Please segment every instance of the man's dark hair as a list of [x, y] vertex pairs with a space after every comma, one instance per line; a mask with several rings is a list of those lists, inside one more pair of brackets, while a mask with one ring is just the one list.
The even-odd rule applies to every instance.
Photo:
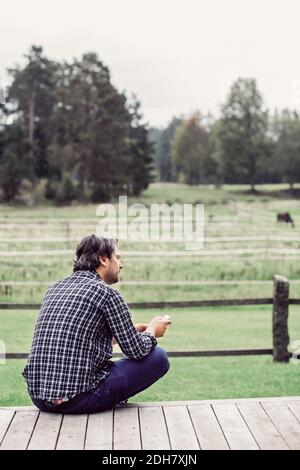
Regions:
[[110, 239], [102, 237], [98, 237], [93, 234], [83, 238], [78, 245], [76, 249], [76, 259], [74, 260], [74, 264], [73, 271], [85, 270], [88, 271], [94, 271], [100, 266], [100, 262], [99, 257], [101, 256], [111, 258], [116, 246], [117, 241], [114, 239]]

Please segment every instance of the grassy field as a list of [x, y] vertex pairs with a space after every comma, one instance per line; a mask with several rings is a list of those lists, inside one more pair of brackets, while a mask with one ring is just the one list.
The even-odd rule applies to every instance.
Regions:
[[[263, 305], [261, 306], [200, 307], [164, 309], [160, 310], [140, 309], [133, 311], [134, 322], [147, 322], [155, 315], [168, 313], [172, 318], [173, 323], [164, 339], [160, 339], [161, 345], [169, 351], [182, 350], [236, 349], [245, 348], [272, 348], [271, 328], [272, 314], [272, 305]], [[3, 310], [0, 311], [1, 319], [1, 336], [6, 344], [7, 352], [25, 352], [29, 350], [37, 316], [37, 311]], [[289, 326], [291, 341], [300, 339], [300, 305], [290, 305]]]
[[[299, 396], [299, 367], [292, 364], [273, 364], [271, 356], [253, 356], [241, 358], [236, 357], [198, 358], [170, 358], [171, 367], [169, 373], [150, 388], [130, 399], [131, 402], [148, 401], [219, 399], [223, 398], [242, 398], [276, 396]], [[22, 378], [21, 373], [26, 361], [18, 360], [10, 360], [8, 365], [1, 365], [0, 384], [0, 406], [25, 405], [32, 404], [26, 390], [26, 385]]]
[[[167, 376], [147, 390], [135, 397], [131, 401], [182, 400], [262, 396], [299, 395], [299, 366], [292, 364], [274, 364], [270, 356], [253, 356], [251, 357], [197, 358], [170, 358], [171, 368]], [[159, 340], [159, 344], [167, 350], [193, 350], [259, 348], [272, 348], [271, 323], [271, 306], [249, 307], [236, 307], [210, 308], [170, 309], [161, 312], [171, 315], [173, 323], [165, 337]], [[1, 311], [2, 336], [6, 344], [7, 351], [23, 352], [29, 350], [37, 312], [31, 311]], [[21, 373], [25, 364], [24, 360], [7, 360], [6, 364], [0, 366], [0, 405], [8, 405], [31, 404]], [[289, 327], [291, 343], [300, 337], [300, 306], [290, 306]], [[152, 310], [135, 310], [134, 315], [134, 322], [147, 321], [156, 313]]]
[[[249, 186], [245, 185], [225, 185], [221, 188], [216, 188], [211, 185], [187, 186], [189, 185], [174, 183], [154, 183], [138, 198], [138, 202], [135, 198], [128, 198], [128, 205], [137, 202], [146, 204], [167, 202], [168, 203], [180, 202], [187, 203], [203, 203], [212, 210], [212, 212], [219, 215], [224, 214], [230, 215], [235, 213], [236, 208], [236, 204], [245, 203], [251, 205], [259, 203], [263, 207], [267, 206], [275, 212], [283, 209], [284, 207], [295, 209], [297, 214], [300, 215], [300, 209], [298, 200], [290, 193], [288, 185], [282, 184], [256, 185], [257, 194], [254, 194], [249, 191]], [[49, 203], [44, 203], [43, 205], [28, 207], [22, 205], [14, 206], [3, 204], [1, 206], [2, 217], [11, 218], [15, 217], [46, 218], [58, 217], [62, 219], [69, 218], [95, 217], [97, 204], [75, 204], [71, 206], [61, 207], [57, 208]], [[300, 183], [293, 186], [297, 194], [300, 188]]]
[[[275, 273], [285, 275], [292, 281], [300, 281], [300, 252], [300, 201], [293, 197], [285, 185], [266, 185], [257, 187], [257, 194], [251, 194], [246, 186], [202, 187], [155, 183], [138, 200], [148, 207], [152, 203], [205, 203], [205, 232], [204, 255], [182, 255], [183, 245], [176, 243], [144, 243], [120, 242], [120, 250], [129, 253], [123, 257], [124, 267], [121, 278], [121, 283], [117, 286], [128, 302], [215, 299], [256, 297], [272, 297], [272, 278]], [[41, 302], [48, 284], [71, 273], [73, 254], [78, 238], [96, 230], [96, 204], [54, 208], [47, 205], [30, 208], [0, 205], [0, 302]], [[206, 358], [172, 358], [170, 372], [154, 386], [137, 396], [134, 400], [172, 400], [264, 396], [299, 395], [299, 368], [293, 364], [276, 365], [269, 356]], [[271, 325], [272, 305], [251, 307], [168, 309], [173, 321], [167, 336], [159, 342], [167, 351], [184, 350], [262, 348], [272, 348]], [[30, 347], [37, 311], [2, 310], [0, 340], [5, 342], [7, 352], [27, 352]], [[9, 360], [0, 367], [0, 405], [25, 404], [30, 403], [24, 382], [20, 374], [24, 364], [24, 360]], [[300, 339], [300, 306], [291, 306], [289, 324], [291, 341]], [[290, 211], [296, 223], [295, 229], [275, 224], [278, 211]], [[135, 310], [134, 321], [146, 321], [158, 314], [158, 310]], [[244, 281], [239, 285], [188, 285], [192, 281]], [[291, 282], [290, 296], [300, 298], [300, 284]], [[137, 250], [158, 250], [155, 256], [139, 256]], [[51, 254], [51, 250], [70, 250], [64, 254]], [[175, 251], [167, 256], [160, 255], [159, 250]], [[140, 281], [149, 284], [133, 285], [125, 284]], [[178, 285], [166, 285], [166, 281], [178, 282]], [[41, 285], [25, 284], [27, 282], [45, 283]], [[247, 253], [239, 253], [240, 249], [249, 249]], [[24, 283], [12, 286], [11, 281]], [[288, 254], [288, 250], [296, 250], [294, 254]], [[269, 250], [282, 250], [274, 254]], [[255, 285], [246, 281], [259, 281]], [[247, 237], [243, 241], [235, 237]], [[128, 205], [137, 201], [129, 200]]]

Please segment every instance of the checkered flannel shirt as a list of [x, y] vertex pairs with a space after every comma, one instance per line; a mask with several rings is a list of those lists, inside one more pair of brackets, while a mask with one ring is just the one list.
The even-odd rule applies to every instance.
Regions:
[[132, 359], [139, 360], [148, 354], [157, 344], [156, 338], [148, 332], [138, 332], [133, 324], [130, 311], [122, 296], [116, 290], [105, 284], [97, 272], [83, 271], [78, 271], [50, 286], [45, 296], [36, 325], [31, 349], [23, 375], [27, 383], [30, 396], [37, 399], [48, 400], [59, 399], [63, 397], [72, 397], [80, 393], [96, 388], [99, 383], [106, 378], [112, 365], [112, 337], [114, 336], [125, 356]]

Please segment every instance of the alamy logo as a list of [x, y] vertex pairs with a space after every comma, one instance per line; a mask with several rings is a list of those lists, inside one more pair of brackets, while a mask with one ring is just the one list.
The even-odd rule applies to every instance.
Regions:
[[198, 250], [203, 248], [204, 232], [204, 204], [181, 204], [175, 203], [171, 205], [165, 204], [151, 204], [147, 206], [141, 203], [136, 203], [129, 206], [127, 196], [120, 196], [119, 199], [118, 209], [112, 204], [99, 204], [96, 214], [99, 219], [96, 231], [97, 235], [112, 238], [116, 238], [119, 240], [153, 242], [183, 242], [185, 250]]
[[291, 361], [294, 365], [298, 365], [300, 362], [300, 340], [296, 340], [291, 343], [291, 349], [293, 350], [292, 354]]

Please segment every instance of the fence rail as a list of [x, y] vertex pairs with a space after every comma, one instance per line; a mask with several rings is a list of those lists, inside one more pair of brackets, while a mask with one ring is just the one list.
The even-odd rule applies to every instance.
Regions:
[[[203, 307], [216, 306], [251, 305], [273, 305], [272, 328], [273, 326], [273, 349], [252, 349], [197, 351], [171, 351], [168, 353], [170, 357], [202, 357], [225, 356], [264, 355], [272, 355], [275, 362], [288, 362], [292, 354], [288, 350], [289, 337], [288, 332], [288, 308], [290, 304], [296, 305], [300, 305], [300, 299], [289, 299], [289, 283], [287, 279], [281, 276], [274, 275], [274, 293], [273, 298], [245, 299], [231, 299], [192, 301], [162, 302], [138, 302], [129, 304], [129, 308], [150, 308]], [[40, 304], [18, 303], [0, 303], [0, 310], [11, 310], [13, 309], [26, 310], [40, 309]], [[21, 352], [13, 352], [0, 355], [0, 358], [13, 359], [22, 359], [27, 358], [28, 354]], [[122, 353], [114, 353], [114, 357], [122, 356]]]
[[[275, 302], [271, 296], [266, 298], [256, 299], [232, 299], [210, 300], [191, 300], [185, 301], [163, 302], [134, 302], [128, 303], [129, 308], [145, 309], [150, 308], [172, 308], [195, 307], [224, 307], [232, 305], [271, 305]], [[7, 302], [9, 303], [0, 303], [0, 310], [39, 310], [42, 304], [18, 303]], [[289, 305], [300, 305], [300, 299], [289, 299]]]
[[[213, 350], [191, 351], [167, 351], [168, 357], [202, 357], [235, 356], [263, 355], [270, 355], [273, 353], [273, 349], [234, 349], [232, 350]], [[0, 354], [0, 360], [5, 358], [8, 359], [27, 359], [29, 353], [22, 352], [17, 353], [6, 353], [6, 355]], [[123, 357], [123, 354], [120, 352], [116, 352], [112, 354], [114, 358]]]
[[[179, 285], [184, 286], [225, 286], [230, 285], [234, 286], [243, 285], [266, 285], [268, 286], [272, 284], [272, 280], [233, 280], [235, 279], [226, 280], [171, 280], [167, 281], [159, 280], [137, 280], [119, 281], [119, 286], [175, 286]], [[6, 281], [0, 281], [0, 287], [32, 287], [49, 286], [57, 281], [53, 280], [41, 281], [12, 281], [8, 280]], [[300, 284], [300, 279], [296, 279], [294, 280], [290, 280], [290, 284]]]
[[[233, 249], [219, 249], [203, 250], [200, 245], [198, 249], [192, 250], [184, 250], [178, 251], [177, 249], [169, 250], [159, 250], [161, 249], [144, 251], [145, 250], [123, 251], [122, 254], [122, 258], [147, 257], [160, 256], [170, 257], [174, 256], [179, 257], [193, 257], [212, 258], [221, 257], [224, 259], [234, 257], [247, 260], [251, 258], [265, 259], [299, 259], [300, 255], [300, 249], [294, 248], [255, 248]], [[0, 257], [14, 257], [18, 256], [22, 257], [36, 257], [55, 256], [59, 257], [64, 256], [73, 256], [75, 250], [69, 249], [59, 249], [55, 250], [49, 249], [51, 250], [4, 250], [0, 251]], [[184, 244], [184, 240], [179, 243]]]
[[[143, 309], [168, 308], [200, 307], [208, 307], [240, 305], [260, 305], [273, 304], [273, 298], [253, 298], [251, 299], [230, 299], [212, 300], [190, 301], [181, 301], [159, 302], [138, 302], [128, 303], [129, 308]], [[41, 304], [31, 303], [0, 303], [0, 310], [14, 309], [15, 310], [27, 310], [40, 309]], [[300, 299], [294, 299], [292, 303], [296, 303], [299, 301], [300, 305]]]
[[[232, 299], [210, 300], [191, 301], [149, 302], [138, 302], [128, 303], [129, 308], [136, 309], [176, 308], [195, 307], [211, 307], [228, 306], [259, 305], [271, 305], [275, 302], [273, 298], [251, 298], [249, 299]], [[42, 304], [32, 303], [0, 303], [0, 310], [39, 310]], [[300, 299], [289, 299], [289, 304], [300, 305]]]
[[[205, 237], [205, 243], [220, 243], [243, 242], [258, 242], [256, 241], [268, 242], [272, 241], [279, 242], [300, 242], [300, 233], [297, 237], [297, 235], [290, 236], [274, 235], [265, 236], [263, 235], [239, 236], [231, 236], [209, 237]], [[0, 243], [20, 243], [29, 242], [33, 243], [37, 242], [42, 243], [55, 243], [60, 242], [62, 243], [79, 242], [81, 238], [80, 236], [76, 237], [14, 237], [12, 241], [12, 237], [0, 237]], [[131, 242], [138, 243], [145, 243], [145, 240], [125, 240], [127, 244]], [[181, 241], [170, 239], [167, 243], [177, 243]], [[163, 240], [154, 240], [150, 242], [157, 242], [161, 243]]]

